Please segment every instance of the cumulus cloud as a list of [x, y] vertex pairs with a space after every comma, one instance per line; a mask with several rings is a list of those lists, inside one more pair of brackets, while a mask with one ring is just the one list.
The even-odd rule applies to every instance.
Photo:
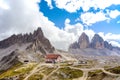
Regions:
[[[31, 32], [38, 28], [36, 27], [41, 27], [43, 31], [45, 36], [50, 40], [53, 46], [58, 49], [67, 50], [68, 46], [73, 42], [76, 41], [81, 34], [83, 32], [84, 32], [89, 36], [90, 40], [92, 40], [91, 39], [95, 33], [93, 30], [88, 30], [90, 29], [85, 30], [83, 25], [79, 23], [73, 24], [71, 26], [70, 21], [71, 23], [70, 19], [67, 18], [65, 21], [65, 27], [63, 29], [59, 29], [53, 22], [49, 21], [49, 19], [43, 15], [43, 13], [39, 11], [39, 7], [37, 3], [41, 2], [38, 0], [15, 0], [9, 1], [11, 0], [7, 0], [5, 1], [4, 1], [4, 5], [5, 5], [9, 8], [6, 8], [0, 5], [0, 32], [0, 38], [1, 40], [6, 38], [13, 34], [24, 33]], [[100, 12], [99, 14], [98, 12], [96, 17], [94, 14], [92, 13], [88, 13], [89, 20], [91, 20], [91, 22], [86, 22], [87, 18], [86, 17], [83, 21], [88, 24], [91, 24], [95, 22], [93, 19], [95, 18], [99, 18], [97, 16], [98, 16], [102, 15], [101, 19], [96, 20], [106, 20], [105, 15]], [[106, 40], [110, 40], [115, 41], [112, 39], [116, 39], [118, 40], [120, 39], [119, 35], [116, 36], [112, 34], [103, 35], [105, 37], [107, 37]], [[47, 4], [52, 7], [51, 1], [50, 0], [45, 0], [50, 3]], [[64, 1], [59, 0], [63, 3], [67, 2], [67, 0], [62, 0]], [[78, 11], [79, 6], [76, 8]], [[70, 2], [66, 3], [69, 5]], [[74, 0], [74, 1], [73, 5], [76, 1]], [[0, 2], [1, 5], [1, 3], [1, 1], [2, 1], [4, 0], [1, 0]], [[58, 5], [60, 5], [59, 2]], [[72, 7], [71, 11], [73, 9]], [[109, 37], [112, 36], [112, 38]], [[84, 15], [83, 17], [85, 17]], [[2, 3], [3, 4], [3, 2]]]
[[120, 47], [120, 43], [117, 41], [120, 41], [120, 34], [114, 34], [110, 33], [104, 34], [104, 32], [99, 32], [98, 34], [106, 41], [107, 41], [114, 46]]
[[3, 0], [0, 0], [0, 8], [3, 9], [9, 9], [9, 6], [6, 4], [8, 3]]
[[[85, 11], [87, 11], [92, 7], [96, 8], [95, 9], [99, 8], [100, 9], [104, 9], [112, 5], [119, 5], [120, 3], [120, 1], [118, 0], [61, 0], [63, 1], [59, 0], [54, 0], [55, 3], [57, 7], [61, 9], [65, 9], [67, 11], [73, 13], [71, 12], [75, 12], [81, 8]], [[50, 6], [49, 3], [53, 0], [47, 0], [49, 6]]]
[[120, 11], [116, 10], [112, 10], [114, 11], [110, 11], [109, 14], [110, 18], [117, 18], [115, 17], [120, 16]]
[[87, 29], [83, 31], [88, 35], [90, 41], [91, 41], [95, 33], [94, 31], [90, 29]]
[[106, 40], [120, 40], [120, 34], [116, 34], [108, 33], [105, 35]]
[[[72, 25], [71, 26], [69, 18], [68, 20], [67, 18], [65, 22], [65, 27], [64, 29], [60, 29], [57, 27], [56, 27], [54, 23], [48, 20], [48, 18], [44, 16], [42, 12], [39, 12], [39, 6], [36, 4], [40, 1], [38, 0], [11, 0], [13, 1], [5, 0], [10, 4], [6, 6], [9, 6], [9, 9], [3, 9], [3, 13], [4, 14], [0, 15], [0, 38], [1, 40], [4, 39], [13, 34], [25, 33], [34, 31], [34, 30], [38, 28], [36, 27], [41, 27], [43, 31], [45, 36], [50, 40], [53, 45], [54, 46], [59, 49], [67, 50], [68, 46], [77, 39], [80, 34], [79, 32], [83, 31], [83, 27], [80, 23], [74, 24], [76, 25]], [[1, 11], [1, 7], [0, 9]], [[17, 4], [14, 4], [15, 3]]]
[[[120, 15], [120, 11], [116, 10], [110, 11], [108, 9], [108, 13], [104, 13], [103, 10], [113, 5], [120, 5], [120, 1], [118, 0], [61, 0], [63, 1], [59, 0], [53, 0], [58, 8], [63, 9], [71, 13], [76, 12], [81, 8], [84, 10], [82, 11], [87, 13], [84, 13], [81, 15], [79, 16], [81, 17], [76, 19], [78, 20], [82, 20], [83, 23], [89, 26], [97, 22], [103, 21], [107, 20], [107, 22], [111, 21], [109, 20], [117, 17]], [[95, 13], [91, 12], [88, 12], [89, 11], [91, 7], [95, 9], [95, 10], [100, 9], [100, 12]], [[49, 8], [50, 7], [52, 6], [51, 2], [53, 1], [51, 0], [45, 0], [48, 4]]]
[[53, 8], [52, 3], [52, 1], [50, 0], [44, 0], [48, 3], [47, 4], [50, 8], [51, 10]]
[[108, 10], [107, 13], [105, 13], [102, 11], [96, 13], [90, 12], [83, 13], [81, 14], [79, 19], [76, 20], [82, 20], [83, 24], [90, 26], [93, 24], [97, 23], [95, 22], [105, 21], [109, 22], [111, 19], [115, 19], [116, 17], [120, 16], [120, 11], [116, 10], [110, 10], [112, 11]]
[[[112, 5], [119, 5], [120, 3], [120, 1], [116, 0], [111, 0], [113, 1], [109, 0], [105, 1], [106, 0], [93, 0], [95, 1], [91, 0], [63, 0], [65, 1], [58, 0], [54, 0], [56, 4], [57, 7], [61, 9], [65, 9], [66, 11], [71, 12], [69, 13], [75, 12], [81, 8], [86, 12], [84, 13], [83, 13], [79, 16], [81, 17], [77, 19], [80, 20], [82, 20], [83, 24], [90, 26], [95, 23], [98, 22], [103, 21], [107, 21], [108, 23], [110, 19], [113, 19], [119, 16], [120, 15], [120, 11], [116, 10], [107, 10], [107, 13], [104, 13], [103, 10], [108, 7]], [[71, 33], [72, 35], [73, 36], [71, 41], [77, 40], [78, 36], [80, 36], [82, 32], [84, 32], [89, 36], [90, 42], [95, 33], [93, 30], [88, 29], [84, 30], [83, 27], [84, 26], [79, 23], [72, 25], [70, 25], [70, 21], [71, 20], [67, 19], [65, 21], [65, 26], [64, 31], [68, 33]], [[99, 32], [98, 34], [105, 40], [114, 45], [115, 46], [119, 46], [119, 42], [115, 41], [117, 40], [120, 40], [119, 34], [114, 34], [110, 33], [104, 34], [104, 32]], [[87, 12], [92, 6], [95, 9], [99, 9], [97, 8], [102, 9], [99, 12], [95, 13], [91, 12]]]
[[65, 26], [64, 30], [69, 33], [74, 33], [74, 35], [79, 36], [81, 36], [79, 35], [83, 32], [83, 28], [84, 28], [82, 24], [78, 23], [77, 23], [73, 25], [70, 24], [70, 20], [68, 19], [66, 19], [65, 22]]
[[53, 24], [48, 27], [47, 25], [50, 25], [47, 23], [46, 27], [45, 24], [43, 28], [42, 26], [43, 32], [44, 30], [45, 35], [52, 43], [56, 48], [64, 50], [67, 50], [70, 44], [78, 39], [81, 34], [83, 31], [83, 26], [79, 23], [72, 25], [70, 23], [70, 19], [67, 18], [65, 21], [65, 28], [64, 29], [60, 29], [54, 26], [54, 24]]
[[116, 47], [120, 47], [120, 43], [115, 41], [111, 41], [108, 43], [110, 43], [114, 46]]
[[[0, 32], [3, 34], [0, 34], [0, 38], [1, 36], [5, 38], [6, 37], [9, 35], [9, 36], [14, 33], [16, 34], [20, 33], [24, 33], [33, 31], [36, 27], [37, 26], [41, 25], [40, 24], [40, 15], [41, 15], [43, 14], [39, 13], [39, 7], [37, 6], [37, 2], [39, 2], [39, 0], [30, 0], [32, 1], [26, 0], [11, 0], [13, 1], [6, 0], [7, 3], [10, 3], [6, 5], [10, 8], [9, 9], [0, 9], [0, 11], [2, 10], [2, 14], [0, 16]], [[4, 37], [3, 35], [4, 33]]]
[[100, 21], [109, 20], [109, 18], [107, 18], [105, 14], [102, 12], [95, 13], [91, 12], [89, 12], [81, 14], [80, 18], [84, 24], [89, 25], [89, 26], [95, 23]]

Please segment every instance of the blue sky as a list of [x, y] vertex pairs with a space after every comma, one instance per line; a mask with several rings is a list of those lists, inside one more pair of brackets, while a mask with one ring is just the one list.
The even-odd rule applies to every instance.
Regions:
[[[75, 12], [72, 12], [72, 13], [68, 11], [64, 10], [66, 9], [61, 9], [57, 7], [56, 6], [55, 1], [51, 0], [52, 1], [51, 4], [53, 6], [52, 10], [47, 4], [48, 4], [47, 1], [43, 0], [42, 0], [40, 4], [39, 2], [40, 10], [42, 13], [43, 11], [44, 16], [48, 17], [48, 19], [54, 23], [55, 23], [56, 26], [60, 28], [64, 28], [65, 27], [64, 23], [66, 18], [69, 18], [71, 20], [70, 24], [73, 25], [71, 24], [75, 24], [79, 22], [80, 23], [84, 26], [85, 26], [83, 22], [82, 21], [82, 20], [77, 21], [75, 20], [81, 16], [81, 14], [92, 12], [94, 13], [94, 14], [99, 12], [102, 10], [99, 8], [95, 9], [94, 7], [89, 7], [91, 8], [87, 11], [85, 11], [81, 8]], [[91, 24], [93, 25], [86, 25], [90, 27], [87, 28], [94, 30], [97, 34], [98, 32], [111, 33], [120, 34], [120, 23], [116, 23], [119, 21], [120, 21], [120, 15], [119, 15], [113, 19], [110, 19], [109, 22], [106, 20], [95, 22]], [[115, 5], [113, 4], [107, 7], [104, 8], [106, 9], [102, 9], [103, 13], [107, 13], [107, 10], [114, 11], [112, 10], [116, 10], [120, 11], [120, 3], [119, 5]]]
[[[64, 23], [66, 18], [72, 19], [71, 20], [71, 24], [75, 24], [76, 23], [75, 20], [76, 19], [79, 17], [80, 13], [75, 13], [77, 12], [73, 13], [70, 13], [63, 9], [60, 9], [56, 7], [54, 1], [52, 3], [54, 8], [52, 9], [51, 10], [49, 6], [47, 6], [47, 2], [43, 0], [42, 0], [40, 4], [39, 2], [40, 10], [42, 13], [43, 11], [44, 16], [48, 17], [49, 19], [50, 20], [55, 23], [55, 25], [59, 27], [59, 28], [63, 28], [65, 26]], [[80, 12], [83, 10], [78, 11]]]
[[70, 44], [74, 42], [75, 41], [77, 41], [82, 32], [84, 32], [88, 35], [90, 40], [91, 40], [95, 33], [99, 34], [102, 38], [110, 43], [115, 46], [119, 46], [120, 48], [120, 0], [0, 0], [0, 40], [2, 40], [14, 34], [18, 34], [22, 33], [23, 34], [32, 32], [35, 30], [39, 27], [41, 27], [46, 38], [48, 38], [53, 46], [58, 49], [67, 50]]

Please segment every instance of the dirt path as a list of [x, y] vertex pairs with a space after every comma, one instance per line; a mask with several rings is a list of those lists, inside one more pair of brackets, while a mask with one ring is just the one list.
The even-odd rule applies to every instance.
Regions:
[[[47, 66], [51, 66], [48, 64], [44, 63], [40, 63], [31, 71], [30, 72], [24, 79], [25, 80], [29, 80], [27, 79], [35, 73], [39, 71], [41, 69], [37, 69], [40, 67], [44, 65], [45, 66], [46, 65]], [[45, 74], [41, 73], [44, 77], [42, 80], [45, 80], [50, 77], [53, 73], [57, 71], [60, 67], [58, 65], [57, 69], [56, 69], [50, 73], [50, 74], [46, 76]]]
[[[40, 67], [44, 65], [48, 65], [44, 63], [39, 63], [34, 69], [30, 71], [30, 73], [23, 79], [25, 80], [29, 80], [27, 79], [35, 73], [39, 71], [41, 69], [37, 69]], [[47, 77], [43, 74], [41, 74], [45, 77]]]
[[[77, 79], [72, 79], [75, 80], [86, 80], [88, 77], [88, 72], [94, 70], [101, 70], [105, 73], [112, 76], [120, 76], [120, 74], [116, 74], [109, 72], [105, 70], [103, 69], [105, 68], [89, 68], [91, 69], [78, 68], [69, 66], [70, 68], [75, 69], [82, 70], [83, 72], [83, 76]], [[48, 65], [44, 63], [40, 63], [31, 71], [30, 72], [24, 79], [24, 80], [28, 80], [28, 78], [41, 69], [37, 69], [43, 65]], [[60, 68], [61, 68], [58, 64], [58, 67], [49, 74], [50, 75], [44, 76], [43, 80], [46, 80], [54, 73]], [[120, 79], [120, 77], [117, 79], [118, 80]]]
[[28, 80], [28, 78], [38, 71], [38, 68], [43, 65], [40, 63], [31, 71], [30, 70], [30, 74], [27, 75], [24, 79], [24, 80]]
[[112, 76], [120, 76], [120, 74], [117, 74], [109, 72], [105, 70], [103, 69], [105, 68], [100, 69], [105, 73]]
[[[105, 68], [97, 68], [85, 69], [78, 68], [74, 67], [69, 67], [73, 69], [78, 69], [83, 71], [83, 76], [77, 79], [73, 79], [76, 80], [86, 80], [88, 77], [88, 72], [94, 70], [101, 70], [105, 73], [112, 76], [120, 76], [120, 74], [116, 74], [109, 72], [105, 70], [103, 69]], [[117, 80], [120, 80], [120, 77], [118, 77]]]
[[58, 65], [57, 69], [53, 70], [50, 74], [42, 79], [43, 80], [47, 80], [51, 75], [57, 71], [60, 67]]

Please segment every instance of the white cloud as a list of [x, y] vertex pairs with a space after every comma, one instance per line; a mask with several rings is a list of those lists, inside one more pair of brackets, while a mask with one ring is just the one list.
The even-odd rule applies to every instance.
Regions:
[[118, 23], [119, 24], [120, 24], [120, 20], [116, 22]]
[[106, 41], [107, 41], [113, 45], [114, 46], [120, 47], [120, 43], [117, 41], [120, 41], [120, 34], [114, 34], [110, 33], [104, 34], [104, 32], [99, 32], [98, 34]]
[[120, 40], [120, 34], [116, 34], [108, 33], [105, 35], [106, 40]]
[[[107, 20], [106, 21], [109, 23], [110, 20], [115, 18], [119, 16], [120, 16], [120, 11], [116, 10], [109, 10], [108, 8], [107, 13], [105, 13], [102, 11], [106, 8], [111, 6], [112, 5], [120, 5], [120, 0], [53, 0], [58, 8], [63, 9], [71, 13], [73, 12], [77, 12], [77, 10], [79, 10], [81, 8], [84, 10], [82, 11], [86, 13], [82, 13], [80, 16], [80, 18], [77, 18], [76, 21], [78, 21], [82, 20], [82, 21], [85, 25], [90, 26], [95, 23], [98, 22]], [[87, 11], [92, 7], [95, 9], [98, 9], [99, 7], [100, 11], [96, 13], [90, 12]], [[51, 8], [52, 4], [52, 0], [44, 0], [47, 1], [49, 7], [50, 6]], [[118, 21], [117, 23], [119, 23]]]
[[7, 2], [4, 1], [6, 0], [0, 0], [0, 8], [3, 9], [9, 9], [9, 5], [8, 7]]
[[53, 9], [52, 2], [52, 0], [45, 0], [50, 8], [51, 9]]
[[68, 19], [66, 19], [65, 22], [65, 26], [64, 30], [69, 33], [74, 33], [75, 36], [80, 36], [80, 35], [83, 31], [83, 25], [82, 25], [79, 23], [77, 23], [73, 25], [70, 24], [70, 20]]
[[61, 9], [64, 9], [69, 12], [76, 12], [77, 9], [78, 11], [80, 7], [77, 2], [80, 0], [76, 1], [78, 0], [54, 0], [56, 4], [57, 7]]
[[120, 0], [61, 0], [63, 1], [59, 0], [54, 0], [56, 4], [57, 7], [61, 9], [64, 9], [69, 12], [75, 12], [81, 8], [85, 11], [87, 11], [91, 8], [89, 7], [94, 7], [95, 9], [99, 8], [100, 9], [105, 9], [105, 8], [110, 6], [113, 5], [119, 5], [120, 4]]
[[108, 43], [110, 43], [114, 46], [116, 47], [120, 47], [120, 43], [115, 41], [111, 41]]
[[89, 29], [90, 30], [87, 29], [83, 31], [89, 36], [89, 40], [91, 41], [95, 33], [93, 30]]
[[78, 23], [74, 25], [70, 25], [70, 21], [71, 20], [67, 19], [66, 18], [65, 27], [63, 30], [58, 28], [59, 27], [56, 27], [54, 23], [50, 21], [49, 21], [47, 17], [43, 16], [43, 13], [41, 12], [39, 12], [39, 8], [37, 4], [40, 1], [38, 0], [13, 0], [11, 1], [7, 0], [9, 4], [10, 9], [8, 10], [3, 10], [3, 14], [1, 15], [0, 16], [0, 39], [2, 39], [6, 38], [11, 35], [14, 34], [30, 32], [34, 31], [38, 27], [40, 26], [41, 27], [43, 31], [45, 36], [49, 39], [54, 46], [59, 49], [67, 50], [67, 49], [70, 44], [71, 43], [75, 41], [79, 36], [77, 35], [80, 35], [79, 32], [83, 31], [83, 27], [82, 25]]
[[106, 40], [104, 32], [99, 32], [98, 34], [105, 40]]
[[[68, 46], [73, 42], [78, 39], [82, 32], [85, 32], [88, 36], [89, 34], [90, 39], [92, 38], [95, 33], [93, 30], [84, 30], [82, 25], [79, 23], [78, 23], [71, 25], [70, 23], [70, 19], [66, 19], [65, 22], [65, 27], [64, 29], [60, 29], [57, 27], [56, 27], [54, 23], [48, 20], [48, 18], [44, 16], [42, 12], [39, 12], [39, 6], [36, 4], [41, 1], [37, 0], [15, 0], [9, 1], [11, 0], [6, 0], [8, 4], [4, 3], [8, 6], [9, 6], [9, 9], [5, 9], [0, 7], [0, 12], [2, 9], [2, 14], [0, 14], [0, 39], [3, 39], [13, 34], [23, 33], [30, 32], [34, 31], [38, 27], [40, 26], [42, 29], [45, 35], [51, 42], [55, 47], [56, 48], [60, 49], [67, 50]], [[87, 24], [91, 24], [95, 22], [97, 22], [92, 19], [96, 18], [94, 19], [98, 18], [97, 16], [104, 16], [100, 18], [102, 19], [97, 19], [97, 21], [102, 20], [103, 20], [107, 19], [104, 17], [105, 15], [101, 13], [97, 13], [97, 14], [98, 15], [94, 17], [94, 14], [90, 13], [88, 15], [90, 22], [87, 22]], [[106, 40], [114, 39], [120, 40], [118, 39], [120, 39], [119, 35], [116, 36], [112, 34], [113, 35], [109, 34], [103, 36], [107, 36]], [[82, 21], [86, 22], [87, 18], [84, 20]], [[60, 2], [63, 2], [67, 0], [64, 0]], [[48, 4], [51, 5], [51, 3]], [[112, 38], [109, 37], [113, 36], [112, 37]]]
[[89, 12], [81, 14], [80, 18], [84, 24], [89, 25], [91, 25], [95, 23], [100, 21], [109, 20], [109, 18], [107, 18], [105, 14], [102, 12], [102, 11], [97, 13]]
[[[71, 13], [73, 12], [77, 12], [78, 9], [79, 11], [81, 7], [85, 13], [84, 12], [81, 16], [80, 14], [80, 18], [77, 18], [76, 21], [82, 20], [83, 23], [89, 26], [90, 26], [95, 23], [98, 22], [107, 20], [108, 24], [110, 20], [115, 18], [119, 16], [120, 15], [120, 11], [116, 10], [108, 10], [108, 12], [106, 13], [103, 12], [104, 9], [113, 5], [120, 5], [120, 0], [62, 0], [64, 1], [58, 0], [54, 0], [55, 3], [58, 8], [63, 9]], [[96, 9], [100, 9], [100, 11], [96, 13], [90, 12], [87, 11], [92, 7], [96, 10]]]
[[116, 10], [113, 10], [112, 12], [111, 10], [109, 14], [110, 18], [117, 18], [115, 17], [120, 16], [120, 11]]
[[102, 11], [96, 13], [90, 12], [83, 13], [81, 14], [79, 19], [76, 20], [82, 20], [83, 23], [89, 26], [90, 26], [95, 23], [98, 22], [103, 21], [107, 21], [109, 24], [109, 22], [111, 19], [115, 19], [116, 17], [120, 16], [120, 11], [116, 10], [110, 10], [112, 11], [108, 10], [107, 13], [105, 13]]

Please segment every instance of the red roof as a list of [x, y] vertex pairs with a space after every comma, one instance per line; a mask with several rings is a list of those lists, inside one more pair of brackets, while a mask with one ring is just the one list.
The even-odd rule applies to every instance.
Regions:
[[58, 59], [56, 58], [61, 57], [61, 55], [57, 54], [47, 54], [46, 57], [46, 59]]

